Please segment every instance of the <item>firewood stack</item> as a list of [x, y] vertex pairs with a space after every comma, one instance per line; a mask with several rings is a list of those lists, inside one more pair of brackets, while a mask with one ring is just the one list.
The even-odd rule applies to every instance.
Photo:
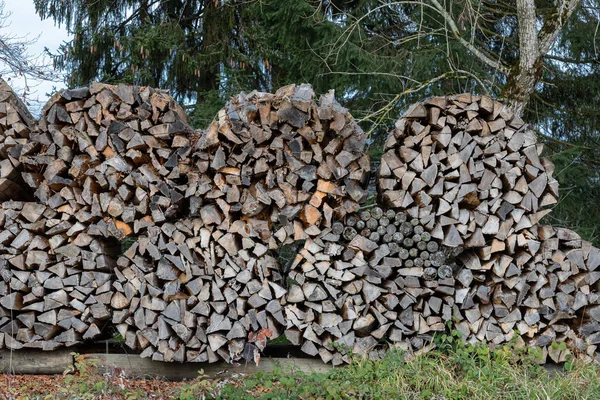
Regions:
[[[68, 90], [52, 97], [37, 124], [7, 86], [0, 84], [0, 189], [0, 256], [0, 347], [53, 349], [97, 338], [114, 327], [130, 347], [157, 361], [202, 362], [256, 360], [267, 339], [283, 335], [307, 353], [337, 365], [349, 361], [348, 351], [378, 358], [388, 345], [409, 350], [421, 349], [452, 320], [468, 342], [484, 341], [499, 344], [516, 338], [525, 344], [538, 344], [553, 361], [564, 361], [571, 348], [595, 357], [600, 338], [599, 251], [570, 230], [537, 225], [558, 196], [551, 163], [543, 158], [534, 133], [502, 104], [487, 97], [466, 94], [435, 98], [412, 106], [398, 122], [388, 140], [377, 177], [379, 204], [365, 206], [370, 160], [363, 150], [367, 137], [331, 92], [317, 100], [309, 85], [289, 85], [272, 94], [255, 92], [235, 96], [206, 130], [195, 131], [187, 125], [184, 112], [171, 97], [155, 89], [93, 83], [90, 88]], [[125, 236], [135, 236], [134, 244], [120, 257], [116, 247]], [[568, 342], [569, 350], [556, 348], [553, 342]]]
[[254, 350], [248, 342], [249, 333], [266, 329], [278, 336], [283, 320], [280, 302], [285, 292], [276, 259], [268, 254], [266, 246], [260, 246], [250, 239], [237, 234], [224, 235], [200, 218], [182, 220], [149, 228], [147, 236], [138, 237], [137, 241], [117, 262], [115, 292], [113, 299], [113, 322], [130, 347], [142, 350], [142, 356], [161, 361], [174, 361], [213, 362], [222, 359], [232, 363], [249, 351], [251, 360]]
[[38, 203], [9, 201], [3, 203], [0, 210], [0, 348], [19, 349], [24, 347], [51, 350], [61, 346], [69, 346], [98, 337], [111, 314], [110, 303], [112, 295], [112, 271], [114, 267], [113, 250], [101, 239], [88, 234], [86, 226], [76, 221], [70, 213], [59, 212]]
[[[472, 342], [483, 341], [498, 344], [510, 341], [519, 331], [525, 343], [541, 346], [545, 355], [556, 361], [564, 361], [568, 351], [558, 351], [551, 343], [566, 341], [582, 351], [587, 341], [589, 355], [595, 351], [595, 333], [599, 332], [598, 322], [586, 308], [600, 301], [593, 289], [597, 280], [595, 270], [600, 262], [600, 251], [570, 230], [538, 225], [539, 220], [551, 210], [543, 208], [555, 203], [559, 184], [551, 177], [554, 167], [549, 161], [541, 158], [542, 146], [536, 142], [535, 133], [500, 103], [483, 96], [463, 95], [439, 97], [414, 105], [397, 121], [385, 147], [378, 179], [379, 194], [386, 205], [402, 210], [418, 220], [432, 236], [448, 247], [461, 247], [465, 249], [458, 259], [459, 268], [453, 273], [456, 281], [452, 315], [465, 340]], [[583, 321], [590, 321], [584, 330], [581, 326]]]
[[366, 136], [347, 111], [334, 100], [333, 91], [321, 97], [318, 103], [310, 85], [290, 85], [280, 89], [274, 94], [254, 92], [248, 95], [240, 94], [218, 113], [218, 117], [203, 134], [196, 144], [194, 163], [199, 169], [198, 181], [190, 184], [196, 195], [191, 198], [190, 212], [194, 215], [208, 215], [210, 220], [218, 219], [219, 230], [228, 231], [232, 223], [240, 219], [249, 221], [250, 229], [259, 233], [258, 240], [273, 246], [317, 235], [323, 230], [331, 227], [333, 217], [343, 218], [347, 214], [357, 210], [360, 202], [366, 198], [366, 185], [370, 168], [369, 158], [364, 152]]
[[433, 332], [443, 331], [452, 314], [454, 286], [453, 271], [456, 267], [452, 261], [455, 252], [451, 249], [445, 249], [414, 219], [403, 213], [374, 206], [346, 216], [345, 220], [334, 223], [333, 232], [315, 239], [308, 239], [293, 261], [288, 277], [288, 290], [285, 310], [287, 325], [285, 333], [289, 340], [310, 355], [319, 355], [323, 360], [338, 365], [348, 361], [348, 352], [366, 355], [372, 358], [379, 357], [384, 348], [379, 344], [383, 340], [393, 343], [404, 343], [406, 348], [422, 348]]
[[[549, 356], [554, 362], [564, 362], [573, 348], [593, 356], [600, 341], [600, 296], [597, 290], [597, 283], [600, 278], [600, 271], [596, 271], [600, 263], [600, 250], [584, 240], [576, 233], [567, 229], [548, 226], [535, 226], [524, 231], [519, 243], [521, 250], [512, 257], [507, 254], [497, 255], [491, 262], [482, 263], [474, 253], [462, 253], [463, 261], [467, 267], [459, 271], [457, 275], [455, 316], [458, 320], [456, 327], [468, 342], [484, 341], [499, 344], [509, 341], [519, 332], [526, 344], [543, 347], [544, 357]], [[565, 342], [569, 344], [569, 350], [558, 350], [552, 342]]]
[[191, 141], [194, 131], [186, 122], [187, 118], [183, 110], [170, 96], [148, 87], [118, 86], [93, 83], [91, 87], [64, 91], [54, 96], [45, 107], [36, 133], [30, 136], [34, 145], [22, 157], [26, 170], [23, 176], [40, 202], [53, 208], [68, 204], [74, 211], [88, 214], [93, 220], [105, 219], [113, 236], [123, 236], [140, 232], [149, 225], [179, 216], [190, 168], [188, 156], [191, 150]]
[[379, 170], [378, 191], [385, 205], [400, 208], [419, 221], [434, 237], [450, 247], [482, 248], [483, 257], [513, 247], [518, 233], [537, 224], [548, 211], [544, 207], [554, 204], [558, 195], [558, 182], [552, 178], [553, 166], [549, 161], [540, 157], [542, 145], [537, 142], [535, 133], [501, 103], [484, 96], [462, 95], [438, 97], [413, 105], [395, 124], [395, 128], [386, 143]]
[[130, 346], [143, 349], [142, 355], [165, 361], [215, 361], [220, 358], [231, 362], [244, 356], [252, 360], [257, 343], [248, 339], [266, 329], [273, 338], [280, 334], [285, 324], [282, 306], [286, 292], [276, 250], [284, 245], [331, 233], [333, 220], [356, 210], [366, 195], [364, 187], [368, 177], [369, 161], [363, 150], [365, 136], [345, 109], [335, 102], [332, 93], [322, 97], [317, 105], [310, 85], [291, 86], [280, 89], [275, 95], [255, 92], [236, 97], [219, 113], [219, 117], [197, 141], [192, 159], [200, 173], [191, 176], [186, 194], [193, 193], [189, 200], [190, 218], [149, 228], [149, 236], [141, 238], [119, 261], [118, 281], [122, 284], [123, 311], [115, 311], [113, 320]]
[[35, 121], [26, 107], [3, 79], [0, 78], [0, 201], [4, 201], [12, 199], [21, 200], [29, 200], [33, 197], [27, 190], [23, 190], [25, 186], [21, 177], [22, 169], [20, 159], [22, 149], [27, 146], [29, 136], [35, 125]]

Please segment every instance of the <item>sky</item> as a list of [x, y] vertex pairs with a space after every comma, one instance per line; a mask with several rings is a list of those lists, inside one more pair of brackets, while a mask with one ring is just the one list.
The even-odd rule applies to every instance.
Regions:
[[[28, 36], [32, 39], [38, 38], [35, 44], [30, 47], [29, 52], [31, 55], [43, 54], [45, 46], [52, 52], [55, 52], [63, 41], [69, 40], [69, 36], [64, 26], [61, 27], [55, 26], [53, 19], [47, 19], [42, 21], [35, 11], [33, 0], [4, 0], [6, 13], [12, 13], [9, 18], [10, 26], [0, 29], [0, 34], [4, 32], [14, 34], [20, 36]], [[65, 87], [64, 82], [45, 82], [36, 82], [32, 85], [32, 93], [28, 96], [32, 103], [30, 108], [35, 109], [41, 108], [48, 98], [45, 94], [51, 92], [55, 85], [57, 89], [61, 89]], [[16, 88], [23, 87], [23, 81], [11, 82], [11, 86]]]

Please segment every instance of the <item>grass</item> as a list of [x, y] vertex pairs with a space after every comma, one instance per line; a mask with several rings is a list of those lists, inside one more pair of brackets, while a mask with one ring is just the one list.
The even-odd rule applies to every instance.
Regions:
[[444, 353], [437, 351], [407, 359], [401, 352], [390, 353], [381, 361], [359, 360], [347, 367], [336, 369], [324, 374], [311, 374], [280, 370], [261, 374], [224, 386], [217, 397], [227, 399], [287, 399], [292, 398], [315, 399], [423, 399], [431, 400], [448, 399], [600, 399], [600, 369], [598, 365], [575, 362], [570, 364], [570, 370], [551, 375], [532, 359], [515, 355], [512, 351], [499, 355], [503, 350], [486, 352], [479, 348], [480, 354], [468, 351]]
[[416, 399], [436, 400], [465, 399], [471, 400], [490, 399], [600, 399], [600, 366], [596, 363], [585, 363], [576, 358], [567, 363], [562, 370], [551, 374], [537, 362], [540, 352], [510, 345], [493, 349], [484, 345], [467, 345], [449, 335], [438, 341], [436, 349], [425, 354], [408, 356], [400, 351], [389, 352], [382, 360], [372, 361], [358, 358], [349, 366], [333, 369], [326, 373], [305, 373], [301, 371], [278, 368], [271, 372], [264, 372], [249, 376], [213, 379], [203, 376], [188, 382], [171, 382], [128, 380], [118, 376], [101, 376], [94, 372], [94, 363], [79, 356], [72, 375], [57, 377], [53, 384], [60, 389], [48, 393], [48, 383], [42, 387], [20, 385], [16, 382], [9, 394], [0, 383], [0, 397], [4, 394], [26, 399], [65, 398], [72, 399], [126, 399], [171, 398], [186, 400], [203, 398], [214, 399]]

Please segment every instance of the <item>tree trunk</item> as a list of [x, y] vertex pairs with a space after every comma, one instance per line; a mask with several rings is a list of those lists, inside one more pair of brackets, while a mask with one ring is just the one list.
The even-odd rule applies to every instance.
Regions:
[[535, 90], [535, 86], [540, 76], [543, 63], [542, 56], [539, 51], [537, 30], [536, 27], [536, 12], [534, 0], [517, 0], [517, 15], [518, 21], [520, 54], [518, 66], [514, 66], [510, 71], [507, 77], [507, 83], [504, 89], [504, 96], [508, 100], [508, 104], [519, 117], [521, 117], [526, 106]]
[[567, 20], [581, 0], [565, 0], [559, 1], [555, 11], [547, 17], [539, 33], [537, 29], [536, 9], [534, 0], [517, 0], [517, 12], [519, 35], [519, 42], [520, 52], [518, 65], [513, 66], [507, 75], [507, 81], [502, 94], [511, 108], [517, 116], [521, 117], [533, 93], [535, 93], [537, 83], [541, 77], [543, 68], [544, 58], [548, 53]]

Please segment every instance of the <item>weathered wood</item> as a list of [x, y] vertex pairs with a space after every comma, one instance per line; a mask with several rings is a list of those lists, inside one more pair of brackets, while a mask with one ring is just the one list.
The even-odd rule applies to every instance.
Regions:
[[74, 361], [70, 350], [55, 350], [51, 352], [42, 352], [38, 350], [28, 350], [24, 349], [18, 351], [0, 350], [0, 364], [2, 367], [1, 371], [4, 373], [19, 374], [62, 374], [67, 368], [72, 366]]
[[[432, 99], [413, 107], [398, 121], [384, 149], [378, 184], [380, 198], [389, 206], [399, 208], [418, 219], [435, 238], [442, 239], [447, 246], [456, 247], [466, 243], [471, 247], [484, 247], [493, 240], [505, 241], [511, 230], [521, 231], [532, 225], [529, 217], [556, 200], [552, 187], [557, 183], [551, 176], [553, 168], [550, 162], [540, 160], [541, 146], [535, 144], [535, 134], [524, 123], [512, 128], [511, 114], [492, 111], [494, 102], [486, 97], [456, 95]], [[428, 166], [423, 157], [432, 161]], [[434, 141], [442, 145], [436, 147]]]
[[[182, 109], [167, 95], [151, 88], [94, 84], [90, 87], [65, 91], [51, 98], [36, 126], [9, 89], [0, 87], [0, 187], [4, 197], [0, 212], [0, 346], [16, 351], [27, 348], [50, 350], [99, 338], [111, 324], [123, 336], [126, 345], [157, 362], [251, 362], [268, 340], [284, 334], [306, 353], [338, 366], [351, 360], [344, 348], [373, 359], [381, 356], [384, 342], [410, 350], [425, 349], [432, 335], [453, 321], [466, 340], [500, 344], [514, 339], [518, 331], [524, 344], [538, 344], [553, 361], [565, 361], [568, 352], [550, 347], [552, 341], [564, 341], [592, 357], [600, 336], [597, 283], [600, 279], [600, 252], [572, 231], [537, 225], [557, 200], [558, 190], [551, 163], [539, 157], [542, 151], [532, 132], [502, 104], [484, 96], [466, 94], [436, 98], [413, 105], [397, 123], [385, 147], [378, 174], [379, 203], [360, 210], [360, 204], [366, 199], [369, 161], [364, 152], [366, 136], [330, 92], [317, 101], [309, 85], [289, 85], [272, 94], [254, 92], [234, 97], [206, 130], [196, 131], [189, 127]], [[115, 262], [119, 240], [134, 234], [136, 242]]]

